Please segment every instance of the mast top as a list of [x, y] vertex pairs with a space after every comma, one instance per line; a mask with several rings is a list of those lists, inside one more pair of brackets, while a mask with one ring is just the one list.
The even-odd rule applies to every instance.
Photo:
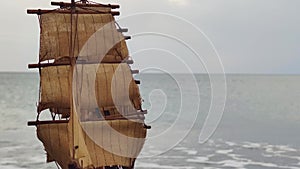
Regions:
[[73, 3], [77, 6], [90, 7], [110, 7], [111, 9], [115, 9], [120, 8], [120, 6], [116, 4], [108, 4], [92, 3], [88, 3], [88, 1], [87, 0], [83, 0], [79, 1], [82, 3], [76, 3], [75, 0], [74, 1], [74, 3], [73, 0], [71, 0], [71, 3], [63, 2], [51, 2], [51, 5], [56, 6], [60, 6], [62, 8], [66, 7], [70, 7], [72, 4]]
[[[92, 3], [88, 3], [88, 1], [86, 0], [80, 0], [80, 3], [78, 3], [74, 0], [70, 0], [72, 1], [68, 3], [66, 2], [51, 2], [51, 5], [55, 6], [59, 6], [62, 9], [68, 9], [70, 10], [44, 10], [38, 9], [39, 10], [32, 9], [28, 9], [27, 12], [29, 14], [36, 14], [40, 15], [46, 13], [52, 12], [59, 13], [69, 13], [71, 12], [70, 8], [73, 9], [74, 9], [77, 7], [101, 7], [115, 9], [119, 8], [120, 6], [116, 4], [108, 4]], [[120, 12], [116, 11], [98, 11], [90, 10], [88, 11], [76, 11], [77, 13], [86, 14], [105, 14], [109, 13], [115, 16], [120, 14]]]

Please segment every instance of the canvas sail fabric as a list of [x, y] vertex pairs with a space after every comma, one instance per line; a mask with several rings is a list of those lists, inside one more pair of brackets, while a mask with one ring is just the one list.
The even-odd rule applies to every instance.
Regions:
[[[93, 165], [89, 152], [87, 148], [87, 143], [85, 142], [85, 138], [84, 133], [82, 130], [80, 123], [79, 124], [78, 114], [76, 111], [76, 109], [72, 109], [72, 113], [73, 112], [68, 124], [68, 130], [69, 136], [71, 139], [70, 143], [72, 145], [70, 150], [75, 150], [71, 153], [73, 158], [77, 160], [76, 162], [84, 169], [90, 169]], [[75, 149], [73, 148], [78, 147]]]
[[102, 121], [92, 121], [80, 122], [77, 114], [81, 112], [75, 112], [71, 117], [70, 122], [68, 125], [69, 129], [69, 133], [73, 133], [74, 145], [79, 147], [75, 152], [75, 158], [78, 159], [78, 163], [83, 165], [82, 168], [95, 167], [99, 167], [115, 165], [119, 165], [124, 166], [131, 167], [141, 150], [144, 144], [146, 135], [146, 130], [143, 126], [143, 121], [120, 120]]
[[85, 140], [93, 165], [98, 166], [106, 166], [117, 165], [131, 167], [141, 151], [143, 147], [145, 140], [146, 134], [146, 130], [143, 126], [143, 122], [126, 120], [114, 120], [112, 121], [101, 121], [85, 122], [81, 123], [84, 130]]
[[72, 148], [70, 142], [71, 144], [71, 139], [67, 123], [63, 123], [61, 124], [52, 124], [38, 125], [37, 128], [37, 135], [39, 139], [43, 144], [47, 153], [47, 162], [56, 161], [57, 161], [60, 166], [64, 169], [68, 169], [68, 164], [71, 162], [72, 156], [71, 152]]
[[[141, 98], [138, 87], [133, 79], [130, 68], [125, 62], [121, 64], [85, 64], [77, 65], [75, 69], [73, 81], [74, 89], [74, 94], [73, 96], [77, 104], [80, 105], [81, 109], [92, 110], [99, 108], [100, 110], [114, 107], [124, 115], [128, 114], [130, 111], [141, 110]], [[48, 108], [52, 108], [69, 110], [70, 108], [71, 87], [70, 80], [70, 66], [56, 66], [54, 67], [48, 67], [41, 69], [41, 99], [39, 105], [40, 111]], [[127, 110], [123, 109], [127, 108]]]
[[[131, 167], [141, 150], [144, 144], [146, 135], [146, 129], [144, 129], [142, 123], [128, 120], [116, 120], [114, 121], [94, 121], [81, 123], [84, 129], [83, 131], [78, 121], [72, 125], [70, 123], [56, 124], [38, 125], [37, 131], [38, 138], [42, 141], [48, 156], [48, 162], [55, 161], [64, 169], [68, 169], [68, 164], [72, 163], [72, 139], [76, 140], [73, 144], [79, 147], [75, 151], [75, 157], [83, 168], [98, 167], [116, 165]], [[72, 137], [72, 133], [74, 133], [75, 138]]]
[[[47, 13], [40, 15], [40, 25], [41, 29], [40, 34], [40, 48], [39, 61], [41, 62], [54, 59], [57, 63], [63, 58], [68, 58], [72, 56], [91, 61], [97, 61], [102, 60], [102, 63], [119, 62], [129, 57], [128, 50], [123, 35], [117, 31], [114, 18], [111, 14], [73, 14], [71, 23], [71, 14], [59, 13], [56, 11]], [[95, 37], [89, 42], [94, 44], [92, 48], [91, 46], [85, 49], [95, 53], [87, 56], [79, 56], [80, 52], [86, 43], [93, 35]], [[107, 10], [106, 8], [92, 7], [82, 9], [81, 7], [79, 10], [95, 10], [100, 11]], [[75, 49], [71, 51], [70, 49]]]
[[[76, 159], [78, 164], [84, 169], [94, 168], [115, 165], [131, 167], [142, 148], [145, 142], [146, 132], [143, 118], [135, 114], [141, 109], [141, 100], [139, 89], [132, 76], [129, 66], [125, 63], [117, 63], [127, 59], [129, 54], [123, 35], [117, 31], [114, 18], [111, 14], [73, 14], [59, 13], [59, 10], [70, 10], [68, 9], [59, 9], [52, 12], [42, 14], [40, 17], [40, 51], [39, 62], [68, 63], [73, 57], [82, 63], [74, 65], [74, 70], [71, 71], [71, 66], [57, 66], [40, 68], [40, 97], [38, 109], [39, 112], [48, 108], [55, 113], [62, 114], [66, 117], [70, 117], [68, 123], [56, 123], [37, 125], [37, 134], [39, 139], [43, 142], [47, 155], [48, 161], [57, 161], [60, 166], [64, 169], [68, 169], [68, 165], [72, 163], [72, 159]], [[102, 118], [92, 119], [82, 119], [82, 115], [87, 112], [94, 112], [98, 110]], [[105, 117], [107, 113], [111, 116], [116, 117], [121, 117], [133, 114], [139, 118], [129, 119], [116, 119], [105, 121]], [[96, 7], [82, 7], [75, 10], [95, 10], [106, 13], [110, 11], [110, 8]], [[81, 64], [85, 61], [100, 64]]]
[[49, 108], [66, 109], [70, 109], [70, 96], [71, 98], [70, 91], [70, 75], [69, 77], [70, 70], [70, 66], [57, 66], [55, 67], [48, 67], [41, 69], [40, 76], [40, 96], [39, 111], [41, 111]]
[[[138, 87], [133, 79], [130, 68], [125, 62], [121, 64], [86, 64], [76, 65], [74, 76], [75, 87], [74, 88], [74, 96], [76, 104], [82, 109], [93, 110], [96, 108], [105, 109], [115, 107], [120, 111], [123, 107], [127, 107], [132, 110], [141, 110], [141, 98]], [[123, 114], [127, 114], [129, 112], [123, 112]]]

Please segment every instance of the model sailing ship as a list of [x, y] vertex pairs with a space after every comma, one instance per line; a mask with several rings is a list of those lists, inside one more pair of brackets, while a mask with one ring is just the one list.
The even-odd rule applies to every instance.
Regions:
[[[130, 64], [134, 63], [129, 58], [129, 54], [125, 40], [131, 38], [122, 35], [128, 30], [120, 28], [113, 17], [120, 13], [113, 10], [119, 8], [119, 5], [93, 3], [83, 0], [76, 2], [72, 0], [71, 3], [59, 2], [51, 2], [60, 8], [52, 10], [28, 10], [28, 14], [37, 14], [40, 25], [40, 48], [38, 64], [30, 64], [28, 68], [38, 68], [40, 76], [40, 91], [36, 121], [28, 122], [28, 125], [37, 127], [37, 136], [44, 146], [47, 154], [47, 162], [55, 162], [63, 169], [73, 169], [134, 168], [134, 164], [144, 144], [146, 136], [146, 130], [151, 128], [144, 123], [146, 111], [142, 110], [141, 99], [138, 86], [139, 81], [134, 80], [132, 74], [139, 72], [130, 69]], [[51, 119], [42, 120], [41, 116], [49, 112]]]

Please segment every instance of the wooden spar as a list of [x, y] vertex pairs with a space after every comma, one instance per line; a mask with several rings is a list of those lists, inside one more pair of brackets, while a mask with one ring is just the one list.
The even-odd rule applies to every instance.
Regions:
[[[28, 9], [27, 12], [27, 14], [37, 14], [39, 15], [47, 13], [56, 13], [69, 14], [72, 12], [69, 10], [49, 10], [33, 9]], [[116, 16], [120, 15], [120, 12], [118, 11], [111, 11], [109, 12], [95, 11], [90, 10], [88, 11], [77, 10], [76, 9], [75, 14], [113, 14], [111, 15]]]
[[28, 68], [30, 69], [37, 68], [50, 67], [54, 66], [58, 66], [71, 65], [68, 63], [69, 64], [65, 63], [43, 63], [39, 64], [28, 64]]
[[139, 70], [131, 70], [131, 73], [134, 74], [139, 74]]
[[124, 115], [115, 115], [105, 116], [105, 118], [116, 118], [121, 116], [126, 117], [135, 116], [140, 115], [144, 115], [148, 113], [147, 110], [142, 110], [144, 111], [131, 113]]
[[140, 117], [136, 116], [126, 116], [122, 117], [116, 117], [111, 118], [109, 117], [104, 119], [106, 120], [110, 120], [108, 121], [115, 120], [129, 120], [136, 119], [145, 120], [145, 117], [144, 116]]
[[130, 40], [131, 38], [131, 36], [124, 36], [125, 40]]
[[140, 84], [142, 83], [138, 80], [135, 80], [135, 83], [139, 85]]
[[121, 29], [117, 29], [117, 31], [122, 33], [127, 32], [128, 32], [128, 29], [126, 28], [119, 28]]
[[[49, 67], [58, 66], [63, 66], [70, 65], [70, 63], [42, 63], [38, 64], [28, 64], [28, 68], [30, 69], [37, 68]], [[99, 64], [99, 62], [91, 62], [77, 61], [76, 64]], [[125, 63], [129, 64], [133, 64], [134, 63], [133, 60], [127, 60], [125, 61], [124, 62]], [[108, 62], [106, 63], [116, 64], [119, 63], [123, 63], [123, 62]], [[106, 62], [104, 63], [102, 64], [105, 64]]]
[[33, 126], [45, 124], [56, 124], [67, 123], [70, 121], [68, 120], [57, 120], [53, 121], [30, 121], [26, 124], [29, 126]]
[[[146, 118], [143, 116], [139, 117], [135, 115], [127, 115], [129, 116], [124, 116], [112, 117], [108, 116], [101, 120], [97, 119], [91, 121], [103, 121], [110, 120], [108, 121], [117, 120], [124, 120], [139, 119], [143, 120]], [[54, 120], [50, 121], [30, 121], [26, 124], [29, 126], [45, 125], [48, 124], [60, 124], [67, 123], [70, 121], [68, 120]]]
[[125, 63], [129, 64], [133, 64], [135, 62], [132, 60], [126, 60]]
[[[76, 6], [81, 7], [111, 7], [109, 8], [115, 9], [120, 8], [120, 6], [116, 4], [96, 4], [80, 3], [76, 3]], [[51, 2], [51, 5], [56, 6], [60, 6], [62, 8], [66, 7], [70, 7], [71, 5], [71, 3], [59, 2]]]
[[152, 127], [145, 124], [144, 123], [144, 128], [149, 130], [149, 129], [153, 128]]

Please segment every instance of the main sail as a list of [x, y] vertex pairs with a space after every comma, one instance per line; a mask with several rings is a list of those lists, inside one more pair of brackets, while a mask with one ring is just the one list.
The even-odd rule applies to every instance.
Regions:
[[[126, 38], [122, 33], [125, 29], [121, 29], [116, 22], [114, 16], [119, 13], [113, 10], [119, 6], [90, 3], [86, 1], [82, 1], [75, 3], [58, 3], [54, 2], [51, 4], [60, 6], [60, 8], [52, 10], [28, 10], [28, 13], [38, 14], [40, 26], [40, 47], [38, 63], [29, 65], [30, 68], [38, 68], [40, 76], [40, 93], [37, 111], [37, 120], [28, 124], [37, 126], [37, 136], [44, 146], [47, 154], [47, 162], [54, 161], [64, 169], [96, 169], [113, 167], [134, 168], [135, 160], [141, 151], [144, 144], [148, 127], [144, 122], [146, 111], [142, 109], [142, 105], [138, 84], [132, 75], [135, 71], [131, 70], [130, 65], [133, 61], [129, 59], [129, 54], [126, 43]], [[40, 120], [40, 116], [48, 112], [52, 118], [46, 121]]]

